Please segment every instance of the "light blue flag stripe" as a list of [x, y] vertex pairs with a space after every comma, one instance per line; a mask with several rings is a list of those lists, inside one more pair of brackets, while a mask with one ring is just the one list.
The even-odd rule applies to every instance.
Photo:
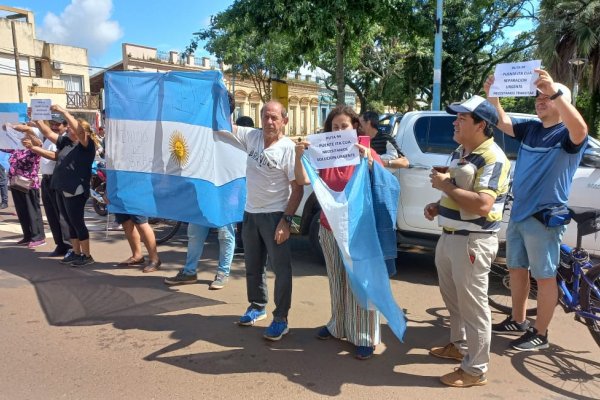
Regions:
[[209, 182], [202, 180], [177, 176], [134, 172], [107, 170], [107, 190], [110, 195], [109, 211], [113, 213], [122, 213], [164, 218], [195, 223], [205, 226], [219, 227], [235, 221], [241, 221], [243, 216], [243, 207], [246, 195], [245, 178], [238, 179], [219, 187]]
[[[207, 169], [202, 176], [211, 176], [209, 168], [215, 168], [231, 178], [223, 180], [218, 184], [212, 181], [178, 174], [166, 174], [164, 167], [152, 172], [141, 172], [134, 169], [128, 170], [129, 148], [122, 144], [125, 139], [130, 140], [128, 126], [134, 128], [137, 121], [154, 122], [146, 133], [146, 140], [156, 140], [153, 149], [164, 149], [163, 144], [168, 139], [162, 131], [164, 122], [174, 122], [206, 127], [211, 141], [214, 130], [231, 131], [228, 96], [219, 71], [202, 72], [173, 72], [162, 74], [130, 72], [109, 72], [105, 76], [106, 98], [106, 113], [110, 146], [114, 154], [108, 153], [107, 188], [110, 204], [108, 208], [110, 212], [131, 214], [172, 219], [213, 227], [218, 227], [242, 220], [246, 196], [246, 185], [243, 169], [231, 171], [231, 161], [226, 158], [228, 149], [221, 142], [220, 159], [211, 152], [204, 154], [207, 159], [202, 163]], [[110, 158], [119, 156], [119, 164], [126, 167], [117, 169], [109, 168], [118, 160]], [[162, 161], [157, 154], [147, 154], [146, 156]], [[225, 168], [219, 169], [219, 163], [228, 163]], [[245, 165], [243, 161], [235, 164]], [[198, 156], [194, 153], [190, 157]]]
[[[348, 247], [350, 253], [348, 258], [341, 252], [344, 263], [354, 295], [364, 309], [376, 309], [384, 315], [390, 328], [401, 342], [406, 329], [406, 319], [403, 312], [396, 303], [392, 293], [386, 265], [379, 241], [372, 204], [368, 163], [364, 158], [355, 170], [353, 175], [343, 191], [347, 200], [345, 211], [348, 217], [341, 219], [349, 222], [347, 226], [336, 226], [329, 221], [340, 248]], [[320, 204], [326, 216], [331, 212], [340, 211], [340, 204], [335, 202], [334, 192], [326, 187], [308, 160], [304, 155], [302, 161]], [[339, 237], [347, 237], [348, 243], [339, 243]], [[348, 235], [336, 234], [338, 230], [347, 230]], [[325, 192], [320, 188], [325, 187]]]
[[23, 123], [27, 122], [27, 107], [28, 107], [27, 103], [0, 103], [0, 112], [5, 113], [18, 113], [19, 121]]
[[127, 72], [106, 72], [105, 78], [106, 118], [116, 120], [163, 121], [179, 122], [208, 127], [216, 131], [231, 131], [230, 112], [226, 88], [222, 83], [222, 75], [220, 71], [155, 73]]

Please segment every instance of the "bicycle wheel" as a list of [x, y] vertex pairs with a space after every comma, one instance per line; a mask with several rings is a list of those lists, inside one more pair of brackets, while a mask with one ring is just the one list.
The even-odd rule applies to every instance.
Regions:
[[149, 223], [154, 231], [157, 244], [162, 244], [166, 242], [174, 236], [177, 232], [181, 226], [181, 221], [170, 220], [166, 219], [158, 218], [150, 218]]
[[[582, 281], [582, 285], [580, 289], [580, 297], [581, 309], [594, 315], [600, 319], [600, 264], [598, 264], [587, 271], [586, 276], [592, 284], [591, 286], [584, 278]], [[596, 343], [600, 346], [600, 320], [592, 318], [585, 318], [586, 323]]]
[[[506, 265], [497, 263], [492, 263], [489, 276], [489, 281], [488, 298], [490, 306], [508, 315], [510, 315], [512, 311], [512, 302], [510, 288], [509, 272]], [[530, 277], [530, 291], [526, 311], [526, 315], [531, 316], [537, 314], [537, 285], [536, 280]]]

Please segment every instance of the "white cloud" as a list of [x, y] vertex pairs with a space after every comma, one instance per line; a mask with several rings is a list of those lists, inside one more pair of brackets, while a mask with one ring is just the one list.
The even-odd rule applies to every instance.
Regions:
[[95, 58], [103, 55], [112, 43], [120, 39], [123, 35], [123, 30], [117, 21], [111, 20], [112, 8], [112, 0], [71, 0], [71, 2], [59, 16], [50, 12], [44, 17], [43, 24], [39, 27], [37, 33], [39, 38], [51, 43], [70, 45], [88, 49], [88, 57]]

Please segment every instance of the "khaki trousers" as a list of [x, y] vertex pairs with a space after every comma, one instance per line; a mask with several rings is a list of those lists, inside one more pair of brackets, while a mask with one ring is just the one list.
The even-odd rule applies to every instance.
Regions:
[[443, 233], [436, 247], [435, 262], [437, 268], [441, 295], [450, 314], [451, 340], [464, 355], [461, 368], [469, 374], [478, 376], [484, 374], [488, 370], [491, 335], [491, 315], [488, 303], [488, 293], [489, 275], [491, 262], [495, 259], [498, 247], [497, 234], [481, 233], [472, 233], [466, 236]]

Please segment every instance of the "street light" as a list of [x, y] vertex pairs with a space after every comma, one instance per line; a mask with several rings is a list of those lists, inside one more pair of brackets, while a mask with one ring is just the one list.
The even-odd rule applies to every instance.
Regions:
[[584, 58], [575, 57], [567, 61], [572, 69], [573, 77], [574, 81], [573, 88], [572, 105], [576, 107], [576, 101], [578, 93], [579, 85], [579, 81], [583, 72], [584, 67], [588, 60]]

